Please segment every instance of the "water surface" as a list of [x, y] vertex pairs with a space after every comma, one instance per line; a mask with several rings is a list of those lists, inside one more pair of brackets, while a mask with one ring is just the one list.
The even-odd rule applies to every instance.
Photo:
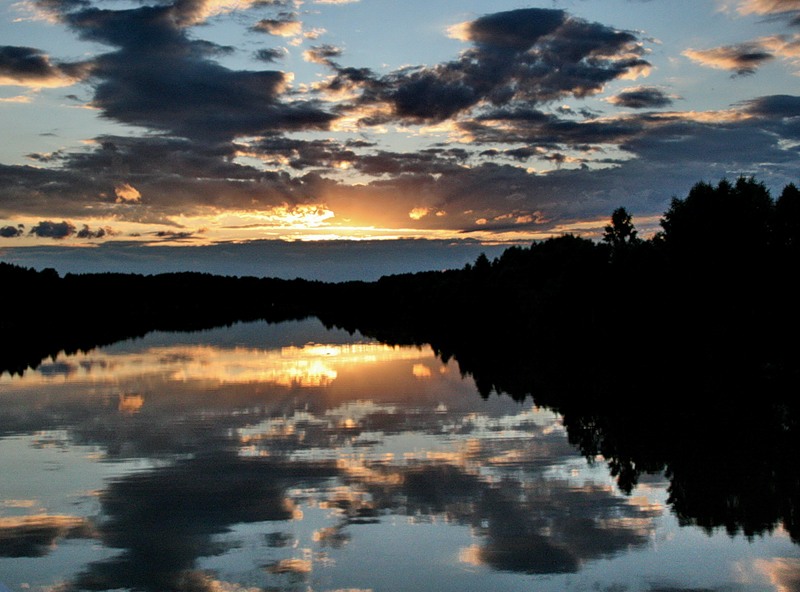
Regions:
[[318, 591], [483, 590], [800, 590], [800, 551], [781, 527], [751, 538], [679, 525], [668, 503], [668, 482], [662, 474], [643, 479], [629, 496], [621, 492], [602, 458], [586, 459], [569, 443], [559, 415], [498, 394], [482, 399], [470, 377], [462, 377], [455, 362], [442, 363], [429, 348], [388, 346], [308, 321], [277, 324], [253, 323], [189, 334], [154, 333], [144, 338], [49, 361], [21, 376], [0, 377], [0, 590], [27, 591], [97, 590], [192, 591], [288, 590]]

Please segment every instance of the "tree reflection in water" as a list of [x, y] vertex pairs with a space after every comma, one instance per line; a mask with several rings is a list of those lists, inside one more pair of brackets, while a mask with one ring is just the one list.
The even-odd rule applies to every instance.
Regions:
[[[22, 495], [0, 494], [0, 500], [24, 518], [0, 518], [0, 557], [46, 558], [80, 541], [100, 546], [106, 553], [77, 565], [63, 589], [207, 591], [250, 588], [393, 589], [430, 586], [461, 590], [474, 576], [466, 567], [508, 577], [579, 574], [602, 559], [613, 561], [651, 545], [665, 516], [661, 498], [652, 499], [649, 474], [665, 475], [670, 484], [665, 500], [681, 523], [755, 536], [783, 526], [797, 543], [797, 407], [786, 391], [791, 381], [779, 370], [717, 364], [704, 377], [694, 368], [658, 365], [644, 355], [630, 356], [624, 372], [594, 355], [544, 355], [541, 348], [482, 339], [423, 347], [392, 347], [335, 330], [316, 343], [299, 329], [310, 322], [281, 327], [262, 323], [244, 339], [227, 339], [227, 329], [208, 335], [160, 335], [42, 364], [38, 370], [0, 382], [0, 444], [18, 441], [59, 449], [88, 463], [87, 449], [117, 472], [96, 485], [88, 511], [70, 513], [70, 503], [41, 512], [35, 499], [24, 509]], [[796, 564], [774, 557], [758, 565], [792, 576]], [[606, 462], [618, 485], [610, 488], [601, 465]], [[281, 331], [294, 335], [293, 342], [280, 341]], [[229, 345], [208, 345], [223, 336]], [[575, 447], [593, 465], [574, 456]]]

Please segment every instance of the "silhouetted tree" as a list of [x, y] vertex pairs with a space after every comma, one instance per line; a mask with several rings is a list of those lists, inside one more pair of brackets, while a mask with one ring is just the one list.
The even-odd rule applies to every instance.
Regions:
[[611, 223], [604, 228], [605, 232], [603, 237], [603, 241], [609, 244], [614, 248], [635, 243], [639, 241], [637, 237], [637, 231], [632, 222], [632, 217], [623, 206], [613, 211], [611, 218]]
[[685, 199], [673, 198], [669, 208], [662, 218], [663, 241], [672, 256], [704, 266], [710, 263], [717, 267], [727, 262], [740, 266], [764, 254], [770, 241], [774, 204], [765, 186], [751, 178], [740, 177], [734, 186], [723, 178], [716, 187], [702, 181], [695, 185]]
[[775, 219], [774, 223], [775, 241], [778, 248], [788, 250], [793, 253], [800, 251], [800, 190], [793, 184], [789, 184], [783, 190], [775, 205]]
[[483, 275], [487, 274], [491, 268], [491, 264], [488, 259], [485, 253], [481, 253], [476, 260], [473, 267], [473, 271], [478, 274]]

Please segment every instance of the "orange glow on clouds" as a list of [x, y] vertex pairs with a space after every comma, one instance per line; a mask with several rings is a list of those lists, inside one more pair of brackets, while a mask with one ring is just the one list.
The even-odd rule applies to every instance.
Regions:
[[144, 404], [144, 398], [140, 395], [136, 394], [124, 395], [121, 394], [119, 398], [118, 410], [122, 413], [131, 415], [139, 412]]
[[133, 186], [127, 183], [121, 183], [115, 187], [116, 203], [139, 203], [141, 200], [141, 193]]

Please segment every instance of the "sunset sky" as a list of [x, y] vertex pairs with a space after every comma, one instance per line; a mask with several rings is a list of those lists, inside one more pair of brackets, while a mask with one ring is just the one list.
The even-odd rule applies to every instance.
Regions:
[[0, 0], [0, 126], [0, 260], [68, 271], [160, 271], [181, 269], [327, 279], [371, 278], [389, 272], [459, 265], [480, 253], [571, 231], [595, 238], [615, 207], [626, 206], [643, 234], [653, 231], [672, 196], [683, 196], [696, 181], [754, 175], [777, 195], [785, 184], [800, 181], [800, 0], [572, 0], [524, 3], [501, 0], [173, 0]]

